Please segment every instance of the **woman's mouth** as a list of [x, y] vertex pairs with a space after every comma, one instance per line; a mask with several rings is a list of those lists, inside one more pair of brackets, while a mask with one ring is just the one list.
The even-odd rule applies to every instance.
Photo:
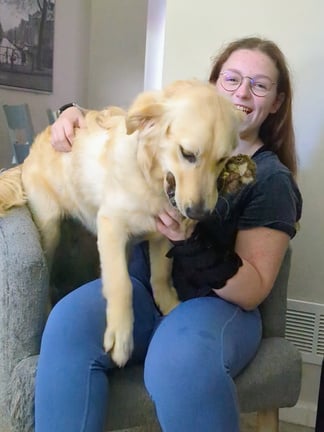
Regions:
[[250, 114], [252, 111], [252, 109], [248, 107], [241, 105], [235, 104], [236, 109], [238, 109], [240, 111], [245, 113], [246, 114]]

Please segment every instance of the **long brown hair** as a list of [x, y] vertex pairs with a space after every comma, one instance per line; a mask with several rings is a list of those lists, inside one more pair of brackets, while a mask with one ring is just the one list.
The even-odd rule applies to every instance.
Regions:
[[292, 91], [288, 67], [284, 55], [276, 44], [269, 40], [256, 37], [247, 37], [232, 42], [215, 58], [209, 79], [210, 83], [216, 83], [223, 65], [234, 51], [242, 49], [258, 50], [268, 56], [274, 63], [279, 73], [277, 87], [277, 94], [284, 93], [284, 99], [280, 107], [276, 113], [270, 114], [263, 123], [260, 128], [259, 135], [266, 148], [275, 152], [278, 156], [281, 162], [288, 167], [295, 177], [297, 170], [297, 160], [295, 144], [295, 138], [292, 117]]

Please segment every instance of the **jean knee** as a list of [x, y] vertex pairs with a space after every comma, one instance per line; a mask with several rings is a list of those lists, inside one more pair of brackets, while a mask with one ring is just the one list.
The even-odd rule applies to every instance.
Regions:
[[167, 316], [163, 320], [154, 335], [150, 344], [145, 364], [145, 383], [149, 388], [168, 385], [171, 381], [175, 387], [177, 382], [181, 388], [184, 380], [191, 381], [193, 376], [199, 377], [199, 381], [205, 389], [217, 386], [228, 385], [228, 380], [234, 376], [245, 366], [255, 353], [260, 339], [260, 330], [258, 314], [250, 313], [245, 313], [239, 308], [220, 299], [208, 298], [199, 298], [182, 303]]
[[[207, 383], [210, 382], [210, 375], [214, 375], [219, 372], [222, 373], [220, 352], [219, 347], [220, 340], [214, 332], [209, 332], [209, 325], [204, 325], [199, 318], [201, 312], [199, 310], [199, 301], [194, 300], [192, 304], [193, 308], [190, 307], [189, 302], [183, 303], [164, 319], [156, 331], [151, 341], [145, 363], [145, 382], [149, 390], [153, 387], [159, 386], [170, 385], [171, 382], [173, 386], [179, 385], [179, 388], [183, 388], [184, 381], [190, 381], [194, 375], [200, 374], [200, 383], [204, 386], [203, 382]], [[196, 307], [197, 316], [193, 317], [191, 313]]]
[[103, 335], [106, 317], [105, 316], [105, 301], [101, 293], [101, 280], [95, 280], [78, 288], [67, 295], [56, 304], [50, 313], [43, 334], [43, 342], [66, 344], [70, 343], [77, 344], [84, 344], [87, 339], [94, 340], [97, 334], [98, 342]]

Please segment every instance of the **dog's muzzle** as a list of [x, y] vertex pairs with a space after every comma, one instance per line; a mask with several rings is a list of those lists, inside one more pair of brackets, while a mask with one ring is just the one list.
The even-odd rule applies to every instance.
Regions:
[[[210, 214], [210, 210], [206, 210], [205, 203], [202, 201], [194, 205], [185, 208], [184, 216], [190, 219], [197, 220], [202, 220]], [[166, 193], [168, 197], [170, 204], [175, 208], [179, 210], [175, 199], [176, 185], [176, 181], [174, 175], [170, 172], [168, 172], [165, 179], [166, 183]]]

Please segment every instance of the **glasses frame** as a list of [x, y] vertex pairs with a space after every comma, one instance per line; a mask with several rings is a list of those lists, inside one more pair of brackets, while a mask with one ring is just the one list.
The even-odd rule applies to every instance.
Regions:
[[273, 82], [269, 77], [264, 76], [262, 77], [268, 79], [271, 85], [270, 89], [265, 91], [267, 92], [263, 95], [257, 94], [256, 95], [255, 90], [253, 87], [253, 83], [257, 82], [257, 78], [261, 76], [262, 75], [258, 75], [255, 77], [245, 76], [241, 75], [238, 71], [231, 70], [227, 70], [223, 72], [220, 72], [219, 76], [223, 76], [230, 72], [237, 74], [241, 79], [237, 87], [233, 89], [230, 90], [224, 87], [222, 80], [220, 82], [221, 85], [224, 90], [228, 92], [233, 92], [237, 90], [241, 87], [242, 84], [244, 79], [247, 78], [249, 81], [249, 87], [251, 92], [257, 97], [265, 97], [269, 94], [272, 89], [274, 85], [277, 85], [277, 82]]

